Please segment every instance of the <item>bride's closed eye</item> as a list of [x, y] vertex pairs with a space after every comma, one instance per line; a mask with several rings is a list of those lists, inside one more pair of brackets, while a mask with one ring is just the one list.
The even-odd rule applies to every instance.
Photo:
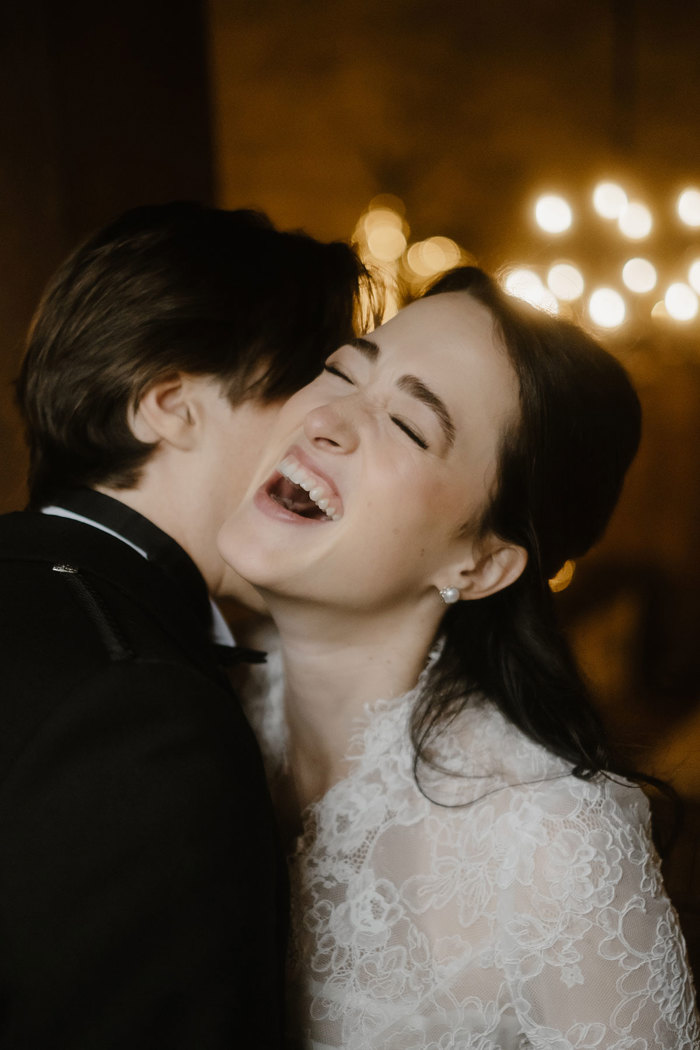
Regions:
[[424, 450], [428, 449], [428, 444], [417, 431], [413, 429], [413, 427], [400, 418], [395, 416], [391, 416], [391, 421], [401, 430], [417, 445]]

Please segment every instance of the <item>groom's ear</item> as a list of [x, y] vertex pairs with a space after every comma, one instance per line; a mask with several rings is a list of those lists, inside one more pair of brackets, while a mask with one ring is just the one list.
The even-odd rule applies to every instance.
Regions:
[[129, 422], [132, 432], [137, 439], [148, 444], [158, 444], [164, 442], [184, 452], [193, 447], [197, 439], [201, 414], [201, 406], [197, 394], [197, 381], [182, 373], [176, 373], [155, 383], [147, 389], [138, 402], [129, 412]]

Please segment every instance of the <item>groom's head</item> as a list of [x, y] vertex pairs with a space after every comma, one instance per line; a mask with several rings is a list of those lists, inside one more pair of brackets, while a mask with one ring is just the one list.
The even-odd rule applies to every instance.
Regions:
[[65, 261], [47, 288], [32, 325], [17, 389], [30, 449], [30, 506], [41, 507], [65, 487], [94, 486], [130, 503], [176, 537], [200, 565], [213, 589], [217, 589], [216, 573], [203, 552], [211, 531], [239, 498], [275, 406], [316, 375], [326, 355], [352, 335], [366, 273], [351, 249], [342, 243], [323, 244], [302, 233], [279, 233], [263, 214], [246, 210], [228, 211], [184, 203], [136, 208], [95, 234]]

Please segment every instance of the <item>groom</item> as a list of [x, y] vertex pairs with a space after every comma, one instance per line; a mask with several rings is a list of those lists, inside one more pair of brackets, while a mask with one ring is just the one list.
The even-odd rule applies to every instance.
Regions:
[[220, 665], [237, 659], [228, 628], [208, 595], [243, 595], [245, 585], [220, 561], [214, 537], [246, 487], [267, 427], [281, 400], [313, 377], [325, 355], [351, 335], [362, 268], [349, 248], [275, 230], [260, 214], [175, 204], [135, 209], [98, 233], [64, 263], [44, 296], [30, 334], [17, 392], [30, 446], [30, 510], [0, 517], [0, 1046], [20, 1050], [224, 1050], [277, 1047], [281, 1038], [281, 978], [286, 918], [285, 886], [259, 754]]

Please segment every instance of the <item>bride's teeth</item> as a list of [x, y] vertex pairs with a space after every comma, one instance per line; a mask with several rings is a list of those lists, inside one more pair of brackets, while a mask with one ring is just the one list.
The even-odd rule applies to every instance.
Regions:
[[330, 498], [319, 498], [325, 490], [323, 486], [315, 484], [314, 480], [310, 480], [304, 469], [293, 456], [283, 458], [276, 469], [292, 483], [301, 487], [308, 493], [309, 497], [330, 520], [339, 521], [342, 515], [338, 513], [335, 506], [331, 504]]

